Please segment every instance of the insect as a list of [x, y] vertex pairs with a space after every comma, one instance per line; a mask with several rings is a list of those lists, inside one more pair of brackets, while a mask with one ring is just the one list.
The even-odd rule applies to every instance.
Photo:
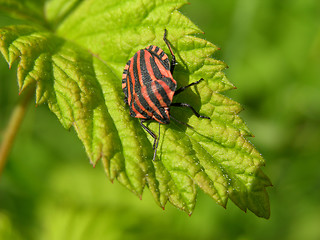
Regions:
[[[151, 45], [138, 51], [127, 63], [124, 69], [122, 79], [122, 87], [125, 97], [124, 99], [125, 103], [129, 105], [131, 117], [140, 118], [140, 124], [147, 133], [151, 135], [154, 140], [153, 147], [154, 152], [153, 159], [154, 161], [155, 159], [160, 136], [160, 124], [170, 124], [170, 117], [177, 122], [192, 127], [187, 124], [179, 121], [170, 115], [170, 107], [188, 107], [199, 118], [203, 118], [210, 119], [210, 118], [199, 114], [192, 106], [187, 103], [182, 103], [172, 102], [174, 96], [179, 94], [189, 87], [200, 83], [203, 79], [203, 78], [186, 86], [180, 88], [176, 90], [177, 84], [172, 75], [176, 64], [176, 60], [170, 44], [167, 38], [167, 31], [165, 28], [163, 39], [171, 53], [172, 59], [170, 64], [167, 54], [157, 46]], [[149, 120], [156, 120], [159, 124], [159, 132], [158, 136], [143, 123]]]

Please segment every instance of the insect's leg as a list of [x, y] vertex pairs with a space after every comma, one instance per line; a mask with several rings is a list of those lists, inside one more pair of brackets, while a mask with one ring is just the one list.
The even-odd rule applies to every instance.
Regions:
[[166, 28], [164, 34], [163, 39], [168, 47], [170, 52], [172, 56], [172, 58], [170, 66], [170, 71], [172, 75], [176, 64], [175, 54], [174, 56], [174, 54], [170, 44], [166, 37], [167, 35], [167, 31]]
[[170, 118], [179, 123], [180, 124], [184, 125], [192, 129], [194, 128], [188, 124], [184, 122], [182, 122], [179, 120], [178, 120], [171, 115], [170, 114]]
[[187, 88], [200, 83], [200, 82], [204, 80], [202, 77], [201, 79], [186, 86], [182, 87], [181, 87], [175, 91], [175, 95], [174, 93], [175, 96], [182, 92]]
[[199, 118], [203, 118], [210, 119], [209, 117], [200, 115], [192, 106], [186, 103], [171, 103], [170, 107], [171, 106], [182, 107], [186, 107], [190, 108], [195, 115]]
[[140, 120], [140, 124], [144, 129], [146, 131], [154, 138], [153, 149], [154, 150], [153, 161], [155, 160], [156, 155], [159, 141], [160, 135], [160, 122], [159, 125], [159, 136], [157, 137], [155, 133], [146, 126], [143, 123], [146, 121], [142, 119]]

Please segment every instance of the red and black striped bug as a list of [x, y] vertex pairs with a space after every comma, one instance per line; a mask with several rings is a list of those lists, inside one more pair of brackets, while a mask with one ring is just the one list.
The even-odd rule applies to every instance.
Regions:
[[[165, 28], [163, 39], [167, 46], [172, 56], [171, 65], [165, 52], [157, 46], [152, 45], [140, 50], [129, 60], [124, 69], [122, 79], [122, 88], [125, 95], [125, 103], [129, 105], [131, 117], [140, 118], [140, 125], [154, 138], [153, 149], [154, 151], [153, 160], [155, 160], [158, 145], [160, 136], [160, 123], [165, 124], [170, 123], [170, 117], [177, 122], [190, 126], [177, 120], [170, 115], [170, 106], [183, 107], [189, 107], [198, 118], [210, 118], [199, 114], [192, 106], [187, 103], [172, 103], [173, 97], [177, 95], [189, 87], [200, 83], [203, 79], [197, 81], [176, 90], [177, 84], [172, 75], [176, 64], [175, 56], [169, 42], [166, 37], [167, 33]], [[145, 125], [143, 123], [148, 120], [153, 120], [159, 122], [159, 134], [158, 136]]]

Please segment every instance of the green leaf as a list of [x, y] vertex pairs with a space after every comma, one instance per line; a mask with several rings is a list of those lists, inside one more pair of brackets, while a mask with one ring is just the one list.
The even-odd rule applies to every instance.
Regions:
[[[195, 36], [203, 32], [177, 10], [187, 2], [182, 0], [142, 1], [93, 0], [83, 1], [69, 1], [53, 0], [45, 3], [44, 11], [47, 18], [42, 20], [47, 24], [39, 25], [36, 20], [33, 24], [8, 26], [0, 29], [0, 50], [10, 66], [18, 60], [18, 83], [20, 92], [30, 87], [36, 87], [36, 104], [46, 103], [65, 128], [74, 127], [93, 165], [102, 159], [107, 175], [112, 181], [116, 179], [126, 187], [141, 197], [145, 186], [149, 188], [159, 206], [164, 207], [167, 201], [190, 214], [194, 209], [198, 187], [212, 197], [218, 204], [225, 207], [229, 198], [244, 211], [248, 209], [260, 217], [268, 218], [270, 213], [268, 196], [265, 187], [270, 186], [270, 181], [260, 169], [264, 164], [263, 158], [245, 137], [252, 135], [243, 120], [237, 114], [243, 109], [238, 103], [224, 96], [220, 93], [234, 88], [223, 72], [227, 64], [211, 58], [218, 48], [211, 43]], [[168, 31], [168, 38], [176, 55], [178, 63], [174, 76], [180, 87], [204, 77], [203, 82], [179, 95], [174, 101], [190, 103], [203, 115], [212, 119], [199, 119], [187, 109], [179, 109], [172, 107], [171, 112], [175, 118], [194, 126], [190, 128], [173, 122], [167, 125], [161, 125], [161, 135], [156, 162], [152, 161], [153, 151], [152, 146], [153, 140], [140, 126], [138, 120], [130, 116], [128, 107], [124, 104], [121, 86], [121, 75], [126, 62], [139, 50], [151, 44], [157, 45], [168, 52], [167, 48], [162, 39], [165, 27]], [[158, 123], [150, 122], [149, 126], [153, 131], [158, 132]], [[29, 14], [29, 19], [35, 16], [34, 12], [25, 12], [23, 16]], [[0, 6], [6, 4], [0, 1]]]
[[37, 24], [41, 25], [48, 26], [45, 18], [44, 17], [44, 13], [43, 9], [44, 3], [45, 0], [0, 0], [0, 11], [13, 17], [19, 19], [30, 22], [30, 24]]

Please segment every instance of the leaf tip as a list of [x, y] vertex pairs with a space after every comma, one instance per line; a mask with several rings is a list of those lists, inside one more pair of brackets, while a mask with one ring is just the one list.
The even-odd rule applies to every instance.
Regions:
[[90, 163], [94, 169], [96, 167], [96, 163], [94, 162], [90, 159]]
[[227, 209], [227, 202], [228, 198], [226, 198], [225, 201], [221, 202], [219, 202], [217, 203], [225, 209]]

